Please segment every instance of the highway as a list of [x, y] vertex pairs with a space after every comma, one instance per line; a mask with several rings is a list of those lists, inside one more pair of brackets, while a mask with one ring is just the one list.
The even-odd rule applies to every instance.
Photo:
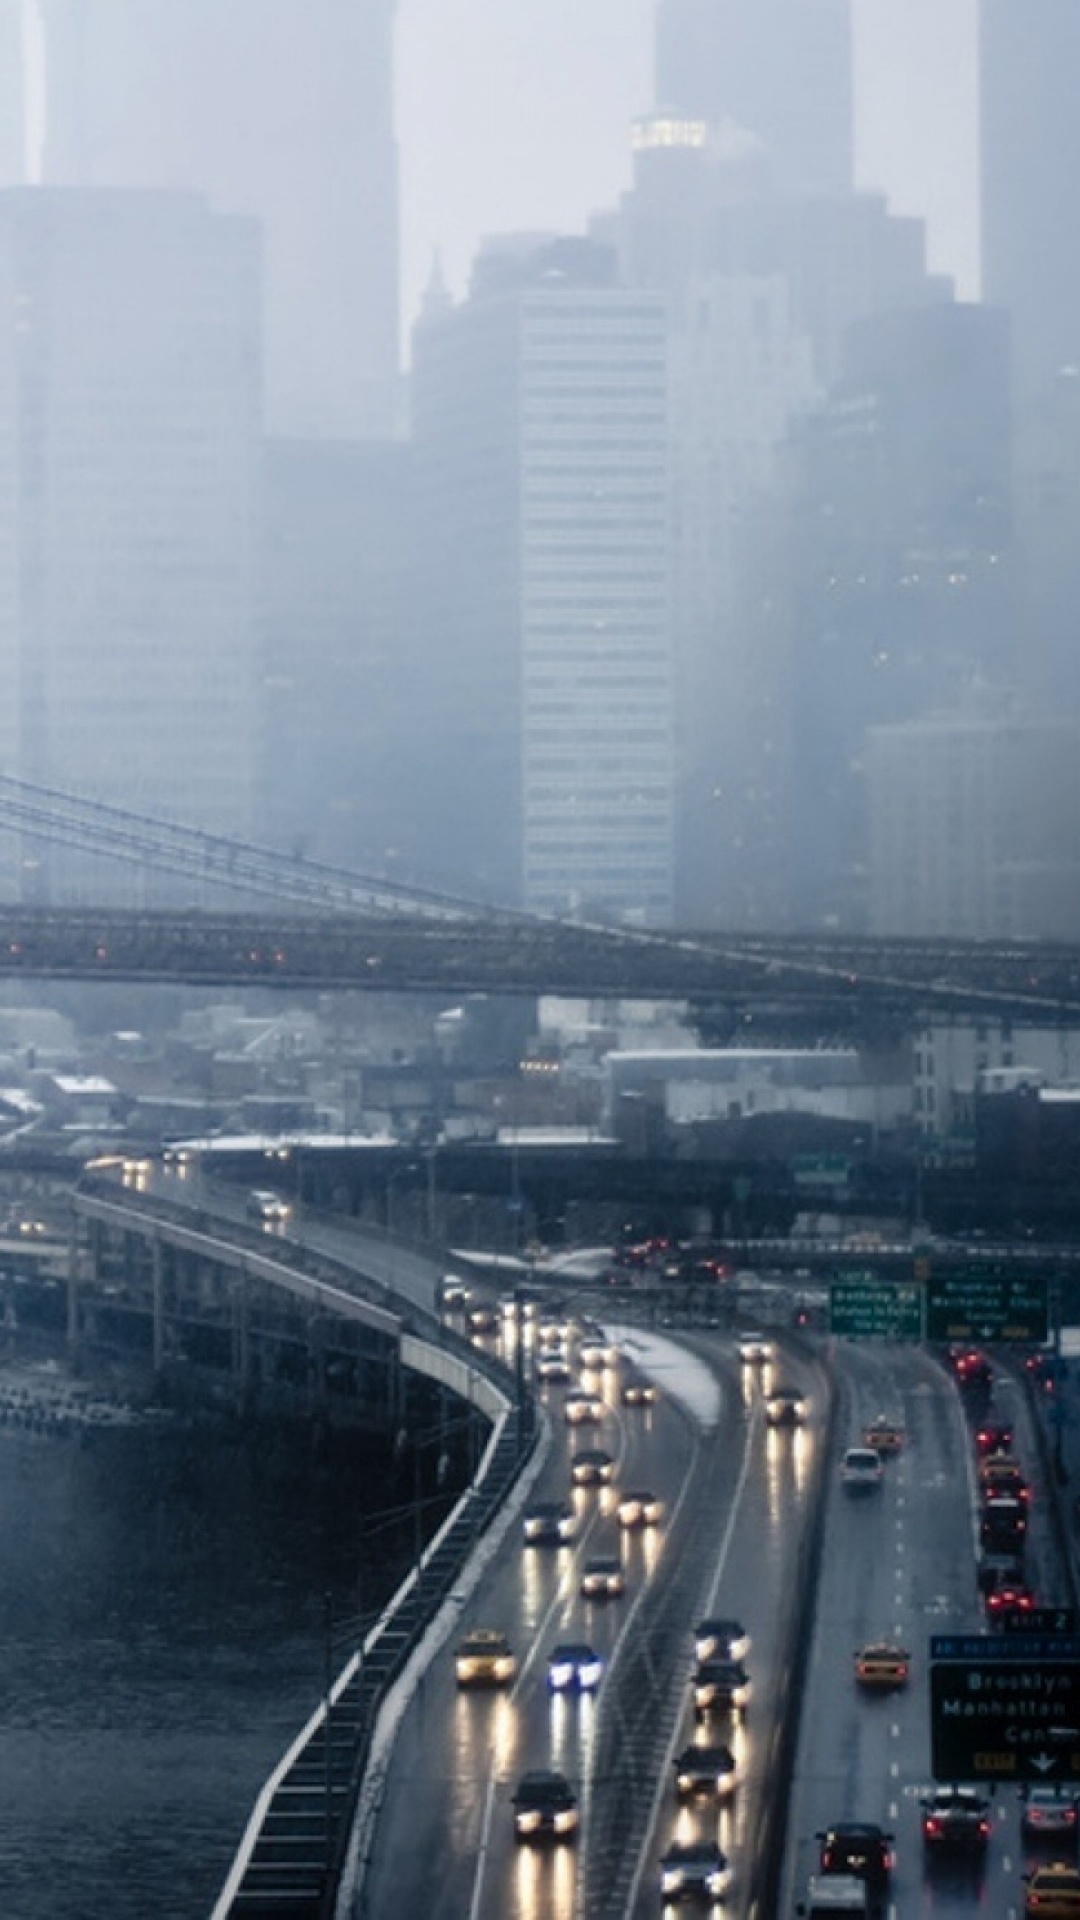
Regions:
[[[971, 1422], [944, 1370], [922, 1350], [897, 1346], [883, 1349], [845, 1345], [838, 1352], [837, 1369], [843, 1383], [835, 1452], [859, 1442], [863, 1425], [882, 1412], [906, 1425], [907, 1443], [887, 1464], [881, 1492], [851, 1494], [832, 1470], [815, 1631], [802, 1714], [782, 1913], [790, 1914], [818, 1860], [814, 1833], [838, 1821], [875, 1822], [894, 1834], [896, 1865], [886, 1911], [892, 1920], [913, 1914], [941, 1920], [977, 1912], [991, 1920], [1009, 1920], [1023, 1911], [1021, 1872], [1028, 1861], [1020, 1840], [1017, 1789], [1003, 1786], [993, 1797], [993, 1830], [984, 1865], [926, 1859], [920, 1827], [920, 1796], [932, 1789], [928, 1656], [930, 1636], [952, 1632], [985, 1633], [988, 1625], [976, 1586], [975, 1472]], [[1027, 1403], [1014, 1379], [997, 1371], [992, 1406], [1016, 1428], [1016, 1450], [1035, 1489], [1027, 1570], [1040, 1602], [1064, 1598]], [[894, 1641], [912, 1653], [912, 1675], [905, 1690], [869, 1694], [854, 1683], [854, 1650], [874, 1640]]]
[[[572, 1916], [654, 1915], [659, 1911], [660, 1855], [671, 1839], [717, 1834], [737, 1866], [728, 1912], [746, 1912], [751, 1882], [739, 1866], [754, 1845], [766, 1801], [772, 1707], [786, 1657], [786, 1630], [802, 1536], [803, 1499], [818, 1442], [821, 1375], [811, 1362], [785, 1368], [809, 1391], [809, 1422], [797, 1432], [767, 1427], [763, 1396], [773, 1370], [739, 1366], [729, 1346], [689, 1353], [669, 1342], [627, 1331], [624, 1348], [658, 1383], [661, 1397], [654, 1409], [621, 1406], [617, 1373], [602, 1376], [606, 1410], [600, 1428], [568, 1428], [561, 1414], [567, 1388], [544, 1388], [555, 1443], [536, 1497], [566, 1496], [569, 1453], [597, 1442], [616, 1457], [619, 1487], [646, 1486], [664, 1499], [665, 1517], [655, 1534], [631, 1535], [624, 1545], [627, 1594], [601, 1604], [582, 1601], [578, 1589], [582, 1561], [619, 1546], [611, 1492], [575, 1490], [581, 1530], [571, 1547], [525, 1548], [515, 1527], [490, 1578], [462, 1614], [462, 1633], [481, 1625], [505, 1629], [519, 1659], [519, 1674], [512, 1691], [477, 1693], [455, 1687], [452, 1645], [436, 1660], [406, 1717], [392, 1765], [370, 1865], [352, 1913], [359, 1917], [393, 1912], [404, 1920], [572, 1920]], [[753, 1698], [744, 1727], [711, 1729], [734, 1748], [741, 1778], [730, 1808], [679, 1811], [675, 1803], [673, 1755], [708, 1729], [696, 1729], [689, 1703], [693, 1625], [710, 1611], [740, 1617], [752, 1637]], [[510, 1798], [521, 1772], [555, 1765], [582, 1788], [582, 1832], [578, 1847], [522, 1848], [513, 1838]], [[597, 1699], [569, 1700], [549, 1695], [545, 1667], [552, 1646], [565, 1640], [588, 1640], [609, 1669]]]

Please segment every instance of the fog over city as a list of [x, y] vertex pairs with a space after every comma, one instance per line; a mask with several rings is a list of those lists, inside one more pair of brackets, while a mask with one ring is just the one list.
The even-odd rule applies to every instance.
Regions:
[[[959, 934], [1074, 933], [1080, 909], [1072, 556], [1076, 465], [1070, 397], [1077, 273], [1057, 142], [1068, 139], [1071, 9], [985, 4], [979, 25], [971, 5], [885, 7], [880, 0], [669, 0], [524, 6], [193, 0], [7, 2], [2, 212], [13, 325], [4, 348], [9, 416], [4, 765], [23, 779], [490, 903], [640, 925]], [[110, 877], [57, 854], [33, 866], [38, 889], [108, 893]], [[986, 305], [973, 304], [981, 233]]]
[[682, 1905], [739, 1920], [1015, 1920], [1080, 1911], [1080, 0], [0, 0], [0, 1877], [2, 1920], [672, 1920]]

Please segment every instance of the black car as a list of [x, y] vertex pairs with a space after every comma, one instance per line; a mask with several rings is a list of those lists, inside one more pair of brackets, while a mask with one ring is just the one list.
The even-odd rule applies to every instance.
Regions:
[[970, 1787], [942, 1787], [922, 1802], [922, 1834], [927, 1848], [935, 1852], [982, 1853], [990, 1837], [991, 1823], [989, 1802]]
[[537, 1770], [525, 1773], [519, 1781], [513, 1796], [515, 1837], [520, 1840], [571, 1840], [577, 1832], [578, 1812], [577, 1798], [569, 1782], [563, 1774], [550, 1770]]
[[750, 1697], [750, 1682], [745, 1668], [738, 1662], [723, 1660], [706, 1660], [698, 1665], [693, 1682], [693, 1700], [695, 1713], [699, 1719], [711, 1713], [731, 1713], [742, 1714]]
[[874, 1823], [843, 1822], [818, 1833], [817, 1837], [820, 1843], [820, 1872], [825, 1875], [842, 1874], [853, 1875], [865, 1881], [875, 1899], [879, 1901], [886, 1895], [894, 1859], [892, 1848], [893, 1836]]
[[694, 1630], [694, 1646], [696, 1658], [699, 1662], [710, 1659], [743, 1660], [750, 1648], [750, 1637], [741, 1621], [733, 1618], [709, 1616], [698, 1622]]
[[689, 1745], [674, 1760], [676, 1795], [680, 1801], [690, 1801], [698, 1798], [721, 1799], [731, 1792], [736, 1783], [737, 1769], [735, 1757], [726, 1745]]
[[665, 1903], [679, 1903], [686, 1901], [710, 1906], [722, 1900], [731, 1883], [731, 1869], [726, 1856], [715, 1842], [679, 1842], [671, 1844], [661, 1859], [661, 1894]]

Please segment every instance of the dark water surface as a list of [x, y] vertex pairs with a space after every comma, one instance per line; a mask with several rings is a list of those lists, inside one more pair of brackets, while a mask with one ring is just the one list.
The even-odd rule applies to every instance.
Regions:
[[[207, 1920], [263, 1779], [322, 1696], [327, 1652], [325, 1593], [334, 1594], [334, 1654], [342, 1664], [356, 1635], [360, 1586], [366, 1616], [381, 1596], [360, 1569], [375, 1533], [362, 1515], [396, 1500], [385, 1456], [339, 1440], [333, 1458], [316, 1460], [302, 1430], [249, 1433], [124, 1425], [80, 1437], [48, 1437], [0, 1426], [0, 1915], [11, 1920]], [[380, 1589], [389, 1591], [395, 1573], [385, 1541], [379, 1545]]]

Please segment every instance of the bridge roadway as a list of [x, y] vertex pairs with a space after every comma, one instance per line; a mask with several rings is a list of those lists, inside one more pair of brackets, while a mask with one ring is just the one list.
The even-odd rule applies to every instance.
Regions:
[[[882, 1920], [959, 1920], [977, 1906], [996, 1920], [1017, 1920], [1024, 1906], [1021, 1873], [1035, 1859], [1021, 1841], [1016, 1789], [994, 1796], [994, 1833], [982, 1872], [956, 1871], [923, 1857], [919, 1800], [931, 1782], [928, 1653], [932, 1633], [986, 1630], [975, 1582], [975, 1496], [971, 1426], [952, 1381], [923, 1348], [841, 1344], [828, 1355], [836, 1408], [804, 1347], [763, 1368], [735, 1367], [730, 1344], [706, 1335], [696, 1343], [715, 1380], [713, 1410], [685, 1350], [625, 1329], [624, 1345], [661, 1382], [662, 1404], [646, 1413], [620, 1407], [614, 1376], [603, 1376], [607, 1408], [598, 1438], [617, 1457], [619, 1485], [647, 1484], [664, 1496], [669, 1514], [657, 1539], [630, 1543], [628, 1598], [598, 1609], [577, 1597], [580, 1560], [614, 1542], [610, 1495], [574, 1493], [584, 1532], [571, 1547], [549, 1552], [508, 1547], [461, 1621], [509, 1630], [522, 1667], [509, 1695], [456, 1692], [448, 1651], [435, 1662], [403, 1723], [365, 1870], [344, 1893], [337, 1920], [651, 1920], [660, 1914], [659, 1858], [669, 1839], [717, 1838], [735, 1864], [736, 1880], [723, 1911], [742, 1920], [792, 1916], [817, 1857], [816, 1832], [836, 1820], [874, 1820], [896, 1837], [896, 1868]], [[673, 1751], [703, 1737], [686, 1705], [691, 1621], [703, 1610], [740, 1617], [751, 1632], [752, 1701], [744, 1727], [719, 1732], [734, 1745], [741, 1781], [727, 1807], [678, 1809], [671, 1786]], [[1044, 1461], [1029, 1402], [1015, 1375], [999, 1370], [993, 1409], [1014, 1422], [1021, 1461], [1036, 1487], [1028, 1570], [1041, 1600], [1066, 1603], [1072, 1597], [1059, 1549]], [[583, 1831], [577, 1848], [536, 1853], [513, 1843], [510, 1795], [522, 1770], [555, 1764], [583, 1786]], [[839, 1486], [839, 1455], [882, 1411], [904, 1424], [908, 1441], [877, 1495], [853, 1498]], [[560, 1640], [589, 1639], [609, 1665], [597, 1700], [549, 1697], [543, 1678], [550, 1648]], [[854, 1649], [881, 1637], [906, 1645], [913, 1655], [913, 1682], [903, 1694], [866, 1696], [853, 1684]], [[765, 1429], [761, 1397], [781, 1371], [810, 1390], [810, 1423], [798, 1434]], [[782, 1796], [778, 1715], [800, 1656], [807, 1672], [790, 1801]], [[584, 1441], [557, 1418], [563, 1389], [545, 1389], [557, 1438], [541, 1490], [553, 1499], [567, 1492], [567, 1452]], [[821, 1560], [810, 1617], [802, 1612], [814, 1504], [822, 1504]], [[653, 1626], [650, 1605], [677, 1587], [683, 1617]], [[711, 1490], [708, 1515], [695, 1508], [694, 1483], [702, 1475]], [[792, 1625], [800, 1616], [814, 1623], [801, 1655]], [[675, 1411], [683, 1393], [691, 1419]]]
[[1052, 1022], [1080, 1017], [1080, 947], [1034, 942], [943, 942], [877, 938], [644, 932], [496, 913], [429, 918], [417, 913], [216, 913], [45, 908], [0, 904], [0, 972], [8, 976], [258, 985], [279, 988], [341, 988], [439, 994], [477, 992], [701, 999], [735, 1005], [792, 1005], [831, 1021], [859, 1016], [909, 1020], [931, 1012], [961, 1018], [1002, 1017], [1021, 1022]]

